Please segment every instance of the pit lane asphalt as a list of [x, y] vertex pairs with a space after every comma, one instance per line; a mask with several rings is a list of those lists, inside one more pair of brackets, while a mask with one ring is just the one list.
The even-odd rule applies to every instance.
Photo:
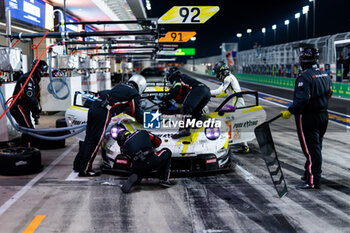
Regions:
[[[78, 180], [71, 176], [73, 159], [78, 150], [78, 142], [73, 138], [66, 140], [66, 147], [58, 150], [41, 150], [45, 169], [42, 173], [26, 176], [9, 177], [0, 176], [0, 233], [23, 232], [31, 222], [39, 225], [34, 232], [207, 232], [350, 232], [350, 180], [349, 131], [344, 127], [330, 123], [324, 140], [323, 151], [323, 172], [324, 182], [321, 190], [300, 191], [293, 187], [300, 182], [299, 178], [302, 174], [305, 160], [298, 143], [294, 120], [278, 119], [270, 125], [277, 151], [289, 190], [288, 194], [280, 199], [275, 191], [264, 163], [259, 154], [259, 150], [256, 140], [250, 142], [251, 152], [247, 154], [236, 154], [235, 158], [239, 164], [234, 172], [202, 176], [177, 178], [177, 185], [168, 189], [159, 188], [155, 179], [143, 180], [133, 193], [126, 195], [121, 192], [119, 186], [127, 177], [104, 174], [100, 177]], [[266, 101], [261, 101], [269, 119], [278, 114], [283, 108]], [[44, 126], [54, 124], [54, 116], [43, 116], [40, 123]], [[223, 100], [214, 98], [210, 104], [211, 109]], [[46, 216], [42, 221], [33, 220], [38, 215]], [[94, 163], [97, 169], [101, 161], [99, 156]], [[253, 101], [253, 97], [246, 97], [248, 103]], [[216, 84], [205, 83], [214, 88]]]

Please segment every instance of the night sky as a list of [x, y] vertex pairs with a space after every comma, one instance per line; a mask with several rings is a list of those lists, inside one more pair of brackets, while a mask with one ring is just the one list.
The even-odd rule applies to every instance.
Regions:
[[[308, 0], [269, 0], [259, 1], [215, 0], [151, 0], [152, 9], [146, 13], [148, 17], [160, 18], [165, 13], [173, 6], [220, 6], [220, 11], [204, 24], [180, 25], [169, 24], [167, 25], [159, 25], [166, 31], [174, 30], [197, 31], [196, 41], [182, 44], [181, 47], [196, 47], [196, 58], [219, 55], [221, 51], [218, 47], [224, 42], [238, 42], [237, 33], [242, 33], [243, 35], [239, 42], [239, 50], [245, 50], [253, 48], [255, 42], [263, 46], [274, 45], [274, 33], [271, 27], [273, 24], [277, 24], [276, 39], [276, 43], [279, 44], [287, 42], [287, 31], [283, 21], [290, 19], [289, 32], [289, 41], [296, 41], [298, 36], [297, 21], [294, 17], [295, 13], [302, 11], [302, 7], [306, 5], [310, 6], [308, 17], [308, 38], [312, 37], [313, 13], [313, 3]], [[350, 31], [350, 0], [316, 0], [316, 37]], [[300, 39], [306, 39], [305, 26], [306, 22], [305, 15], [301, 15], [300, 20]], [[261, 29], [266, 26], [266, 32], [265, 43]], [[246, 31], [249, 28], [252, 30], [250, 41]]]

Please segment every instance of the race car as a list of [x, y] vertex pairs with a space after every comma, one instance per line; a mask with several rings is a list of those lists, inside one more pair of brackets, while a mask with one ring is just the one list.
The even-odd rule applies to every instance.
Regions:
[[[231, 158], [231, 154], [230, 145], [252, 140], [255, 138], [254, 131], [255, 127], [264, 122], [266, 118], [266, 114], [262, 107], [258, 105], [257, 92], [247, 92], [243, 93], [237, 93], [226, 98], [224, 102], [213, 112], [204, 114], [209, 118], [201, 124], [194, 120], [192, 122], [191, 136], [178, 139], [173, 139], [171, 136], [177, 133], [179, 126], [185, 117], [180, 114], [170, 115], [160, 114], [159, 109], [160, 101], [154, 96], [147, 95], [142, 97], [142, 107], [146, 109], [144, 125], [140, 125], [134, 118], [124, 113], [118, 115], [112, 118], [103, 140], [102, 147], [102, 153], [103, 163], [101, 167], [102, 171], [109, 172], [130, 172], [131, 160], [126, 156], [121, 154], [116, 139], [116, 124], [122, 124], [131, 132], [141, 129], [145, 129], [160, 137], [162, 141], [160, 148], [169, 148], [172, 152], [172, 172], [202, 172], [232, 169], [235, 165]], [[74, 104], [67, 110], [65, 115], [68, 127], [86, 123], [89, 103], [97, 97], [86, 94], [76, 93]], [[251, 106], [238, 109], [226, 106], [226, 103], [236, 95], [255, 95], [256, 103]], [[78, 140], [83, 141], [85, 136], [85, 131], [75, 136]], [[147, 120], [147, 116], [149, 116], [151, 120]]]

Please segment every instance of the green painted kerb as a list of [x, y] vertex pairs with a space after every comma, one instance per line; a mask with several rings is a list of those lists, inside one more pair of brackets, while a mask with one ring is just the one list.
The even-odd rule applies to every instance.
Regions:
[[[246, 74], [238, 73], [240, 74], [236, 74], [236, 76], [239, 80], [253, 82], [261, 84], [269, 85], [287, 88], [292, 89], [294, 89], [295, 82], [295, 78], [291, 78], [277, 77], [264, 75]], [[332, 84], [333, 90], [333, 95], [346, 98], [350, 98], [350, 84], [338, 83], [334, 83]]]

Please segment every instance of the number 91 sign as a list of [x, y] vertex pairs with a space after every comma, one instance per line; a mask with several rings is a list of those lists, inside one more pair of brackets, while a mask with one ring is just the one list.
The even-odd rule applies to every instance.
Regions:
[[219, 11], [219, 7], [217, 6], [174, 6], [159, 19], [158, 22], [160, 24], [199, 24], [204, 23]]

